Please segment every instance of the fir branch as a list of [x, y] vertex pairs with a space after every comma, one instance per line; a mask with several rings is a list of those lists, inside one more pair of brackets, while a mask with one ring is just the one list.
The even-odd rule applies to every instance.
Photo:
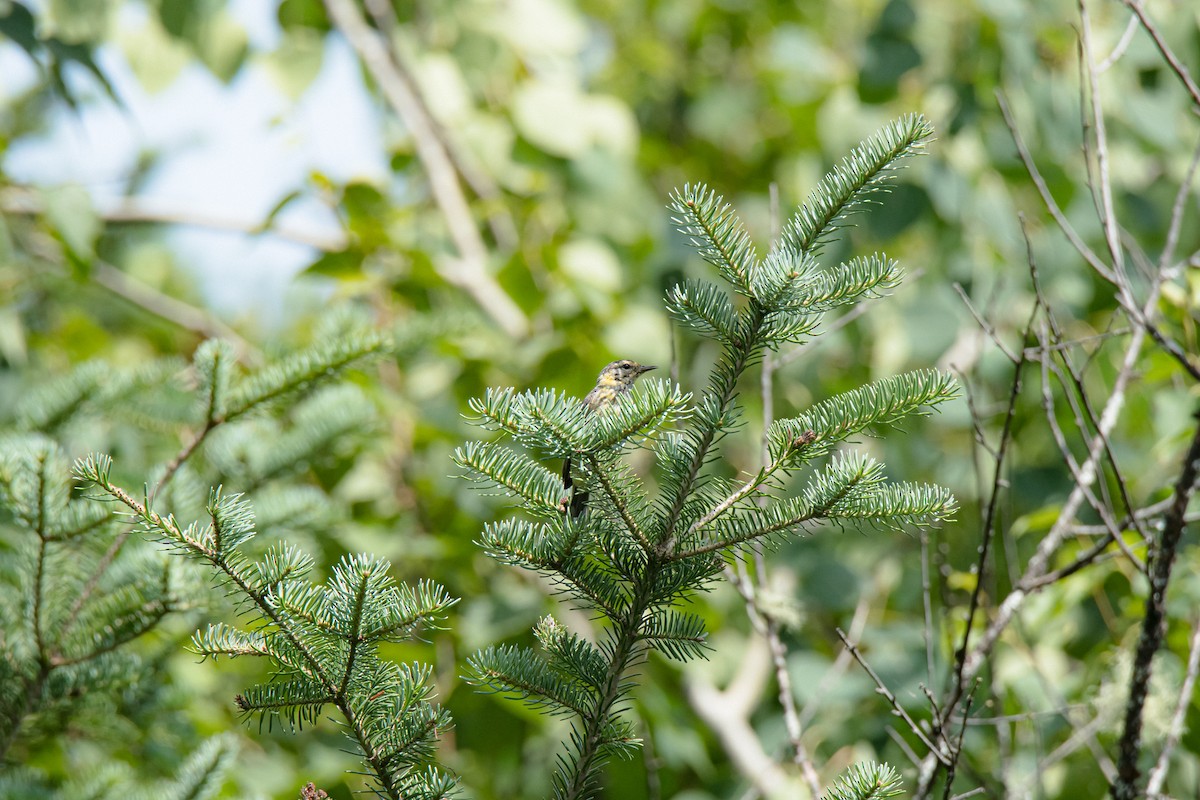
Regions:
[[[771, 455], [765, 468], [737, 485], [715, 479], [704, 467], [716, 457], [718, 441], [738, 424], [736, 393], [741, 376], [771, 347], [809, 337], [827, 311], [885, 293], [901, 278], [896, 264], [882, 255], [853, 259], [834, 270], [818, 272], [815, 252], [841, 219], [870, 200], [901, 158], [919, 151], [931, 132], [924, 120], [915, 116], [894, 125], [858, 149], [820, 185], [818, 200], [799, 212], [788, 239], [759, 262], [743, 226], [726, 203], [706, 186], [688, 185], [670, 198], [678, 227], [745, 301], [736, 307], [728, 294], [711, 284], [691, 280], [669, 291], [666, 304], [674, 318], [722, 344], [707, 390], [695, 405], [671, 385], [650, 383], [604, 414], [583, 414], [579, 400], [551, 391], [492, 390], [471, 405], [483, 427], [506, 432], [536, 457], [570, 457], [594, 495], [603, 500], [578, 519], [563, 514], [537, 525], [512, 520], [485, 526], [482, 545], [500, 561], [546, 573], [585, 604], [601, 611], [610, 623], [594, 647], [569, 635], [551, 619], [538, 624], [538, 635], [550, 658], [514, 648], [489, 648], [480, 655], [475, 679], [480, 685], [578, 716], [554, 781], [556, 798], [577, 800], [593, 792], [598, 767], [608, 755], [627, 755], [636, 741], [619, 715], [620, 702], [632, 688], [631, 673], [651, 649], [681, 660], [703, 654], [704, 628], [699, 618], [674, 612], [670, 606], [720, 573], [723, 551], [819, 520], [870, 519], [920, 524], [953, 513], [954, 499], [942, 488], [884, 481], [881, 466], [867, 458], [843, 455], [812, 475], [799, 496], [760, 506], [749, 503], [782, 476], [829, 452], [835, 444], [872, 425], [890, 424], [948, 399], [953, 393], [947, 378], [931, 371], [889, 380], [827, 401], [800, 417], [771, 425]], [[513, 466], [484, 465], [476, 450], [460, 449], [459, 461], [523, 500], [525, 509], [542, 516], [552, 487], [537, 462], [506, 455]], [[685, 427], [659, 436], [655, 445], [658, 497], [650, 499], [647, 483], [620, 462], [622, 451], [672, 420], [686, 418]], [[589, 689], [587, 704], [566, 693], [581, 685]]]
[[730, 297], [716, 285], [708, 282], [689, 279], [671, 288], [666, 294], [666, 307], [668, 312], [680, 322], [705, 335], [727, 344], [731, 342], [736, 332], [736, 311]]
[[[425, 696], [385, 680], [401, 673], [383, 666], [368, 648], [358, 649], [367, 640], [390, 638], [415, 620], [397, 616], [397, 612], [412, 613], [410, 599], [419, 603], [436, 598], [444, 609], [450, 601], [430, 584], [407, 597], [388, 593], [393, 587], [384, 562], [368, 557], [344, 558], [325, 592], [294, 577], [308, 568], [307, 562], [283, 549], [265, 563], [253, 564], [235, 548], [255, 533], [248, 505], [215, 489], [209, 502], [210, 525], [181, 528], [171, 516], [165, 518], [110, 480], [112, 460], [100, 454], [76, 462], [75, 474], [126, 507], [149, 533], [185, 555], [208, 564], [255, 608], [272, 632], [260, 638], [234, 637], [219, 628], [197, 636], [194, 644], [206, 655], [258, 654], [260, 644], [283, 669], [288, 678], [251, 688], [236, 698], [241, 710], [284, 715], [293, 727], [317, 720], [323, 705], [332, 704], [339, 710], [381, 793], [400, 800], [402, 786], [414, 787], [412, 768], [432, 746], [426, 741], [419, 742], [410, 762], [399, 756], [369, 703], [363, 704], [360, 692], [394, 703], [402, 690], [411, 699]], [[397, 708], [402, 718], [391, 721], [398, 726], [413, 721], [404, 715], [420, 715], [422, 723], [411, 730], [423, 730], [428, 738], [437, 735], [449, 718], [419, 706]], [[415, 616], [425, 620], [423, 609]]]
[[220, 790], [225, 775], [233, 765], [237, 752], [237, 739], [232, 735], [220, 734], [204, 741], [182, 764], [171, 782], [156, 789], [155, 796], [164, 800], [201, 800], [215, 795]]
[[832, 397], [817, 404], [798, 417], [777, 420], [767, 433], [769, 451], [773, 460], [779, 460], [798, 438], [813, 431], [817, 437], [797, 455], [808, 461], [828, 453], [835, 445], [872, 426], [893, 424], [906, 417], [927, 408], [933, 408], [957, 396], [956, 382], [952, 375], [934, 370], [920, 370], [883, 379]]
[[671, 196], [670, 208], [678, 215], [671, 220], [682, 234], [686, 236], [704, 259], [717, 268], [719, 273], [740, 292], [752, 297], [751, 274], [758, 260], [752, 243], [742, 223], [727, 203], [712, 190], [702, 184], [688, 185]]
[[815, 254], [836, 230], [842, 220], [868, 203], [874, 194], [882, 190], [902, 159], [921, 152], [933, 136], [932, 126], [920, 115], [910, 115], [887, 126], [874, 137], [856, 148], [820, 182], [792, 220], [785, 226], [776, 249], [804, 255]]
[[533, 650], [514, 646], [488, 647], [468, 659], [468, 666], [473, 674], [466, 679], [473, 685], [518, 699], [531, 708], [544, 710], [553, 715], [573, 714], [586, 718], [594, 702], [590, 692], [574, 681], [569, 681], [547, 669], [547, 662]]
[[359, 332], [337, 337], [291, 354], [279, 362], [261, 368], [234, 385], [235, 352], [227, 342], [211, 340], [198, 348], [193, 361], [201, 385], [204, 408], [204, 418], [200, 428], [167, 464], [149, 500], [153, 501], [159, 491], [170, 483], [175, 474], [217, 427], [253, 412], [262, 410], [302, 391], [313, 389], [350, 368], [387, 351], [389, 344], [385, 338], [373, 332]]
[[526, 456], [494, 443], [473, 441], [457, 448], [452, 457], [457, 465], [471, 471], [477, 481], [485, 480], [505, 490], [507, 495], [520, 497], [526, 501], [526, 507], [548, 513], [556, 514], [562, 493], [562, 481], [560, 477]]
[[99, 399], [105, 379], [113, 376], [113, 371], [100, 361], [88, 361], [73, 368], [67, 375], [42, 385], [24, 394], [15, 406], [15, 423], [18, 430], [53, 433]]
[[642, 547], [645, 552], [649, 552], [653, 546], [645, 533], [631, 512], [625, 500], [630, 495], [618, 491], [615, 487], [611, 477], [594, 454], [589, 453], [585, 456], [587, 465], [595, 476], [620, 518], [625, 528], [633, 539]]
[[642, 641], [648, 643], [655, 649], [669, 658], [680, 661], [684, 661], [703, 656], [707, 648], [707, 634], [703, 619], [695, 615], [681, 613], [666, 609], [660, 609], [648, 618], [640, 637]]
[[233, 658], [243, 656], [271, 657], [266, 635], [258, 631], [243, 631], [219, 622], [210, 624], [206, 629], [196, 631], [191, 638], [191, 651], [205, 658], [218, 658], [222, 656]]
[[828, 789], [822, 796], [822, 800], [879, 800], [903, 794], [900, 777], [893, 768], [886, 764], [876, 763], [860, 763], [852, 766], [839, 778], [836, 784]]
[[247, 377], [230, 395], [227, 409], [220, 419], [227, 422], [301, 391], [308, 390], [340, 374], [345, 370], [372, 358], [383, 355], [388, 349], [388, 341], [382, 336], [372, 332], [365, 332], [357, 335], [342, 337], [330, 342], [322, 342], [288, 356], [277, 364], [269, 365]]
[[549, 663], [559, 672], [592, 691], [598, 690], [602, 684], [607, 666], [604, 656], [594, 645], [562, 627], [552, 616], [544, 616], [535, 627], [534, 632], [539, 642], [546, 651]]
[[885, 292], [898, 286], [904, 276], [898, 262], [882, 254], [877, 253], [867, 257], [856, 257], [840, 265], [836, 270], [815, 273], [810, 281], [791, 283], [789, 293], [782, 301], [787, 307], [810, 312], [824, 312], [868, 299], [881, 297]]
[[252, 686], [236, 696], [235, 702], [239, 710], [245, 713], [260, 713], [267, 719], [284, 716], [293, 731], [302, 730], [304, 725], [313, 725], [319, 718], [323, 707], [337, 702], [337, 692], [329, 690], [321, 679], [293, 679]]
[[764, 467], [751, 479], [738, 488], [692, 524], [689, 534], [694, 534], [715, 520], [755, 492], [775, 474], [787, 461], [812, 444], [818, 438], [813, 430], [807, 430], [785, 443], [780, 449], [779, 455], [770, 463]]

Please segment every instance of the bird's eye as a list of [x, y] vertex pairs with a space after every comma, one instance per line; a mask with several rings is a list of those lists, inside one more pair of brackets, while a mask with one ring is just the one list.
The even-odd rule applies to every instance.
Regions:
[[625, 360], [620, 363], [620, 366], [624, 369], [628, 369], [632, 368], [633, 364], [630, 360]]

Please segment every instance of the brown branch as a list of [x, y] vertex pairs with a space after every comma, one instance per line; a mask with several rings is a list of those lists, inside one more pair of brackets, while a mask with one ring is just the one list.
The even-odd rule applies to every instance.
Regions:
[[1196, 487], [1197, 478], [1200, 473], [1200, 411], [1195, 416], [1198, 424], [1182, 467], [1180, 477], [1175, 487], [1172, 504], [1164, 517], [1160, 540], [1149, 558], [1150, 590], [1132, 671], [1123, 732], [1118, 748], [1118, 778], [1111, 789], [1112, 800], [1133, 800], [1139, 795], [1138, 782], [1140, 771], [1138, 764], [1143, 712], [1151, 678], [1154, 656], [1162, 644], [1167, 625], [1166, 594], [1179, 542], [1186, 525], [1185, 519], [1188, 503]]

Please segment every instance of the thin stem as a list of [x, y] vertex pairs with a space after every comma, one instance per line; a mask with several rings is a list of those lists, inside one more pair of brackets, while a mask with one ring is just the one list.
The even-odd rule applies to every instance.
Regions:
[[1025, 168], [1038, 191], [1047, 209], [1073, 247], [1095, 272], [1108, 282], [1119, 287], [1116, 276], [1087, 245], [1075, 230], [1059, 207], [1024, 142], [1010, 110], [1004, 93], [998, 91], [996, 95], [998, 104]]
[[1130, 8], [1137, 17], [1142, 26], [1151, 37], [1163, 57], [1184, 86], [1194, 105], [1200, 110], [1200, 87], [1192, 78], [1186, 66], [1181, 62], [1167, 43], [1156, 25], [1146, 14], [1141, 0], [1125, 0], [1125, 5]]
[[934, 743], [899, 702], [897, 698], [863, 657], [856, 645], [848, 637], [839, 627], [836, 632], [843, 644], [876, 685], [876, 692], [885, 698], [892, 708], [894, 713], [906, 722], [910, 729], [926, 747], [930, 753], [940, 761], [943, 766], [950, 766], [951, 762], [949, 754], [945, 752], [944, 748]]
[[1080, 33], [1084, 71], [1087, 78], [1089, 106], [1091, 111], [1091, 125], [1095, 139], [1095, 153], [1099, 175], [1100, 206], [1098, 212], [1114, 271], [1128, 292], [1129, 287], [1124, 274], [1124, 258], [1113, 204], [1108, 159], [1108, 148], [1106, 128], [1101, 100], [1098, 90], [1098, 75], [1092, 58], [1090, 24], [1085, 1], [1079, 0], [1078, 7], [1081, 22]]
[[417, 90], [397, 65], [376, 31], [369, 27], [353, 0], [324, 0], [330, 19], [351, 45], [380, 88], [385, 98], [405, 124], [413, 138], [417, 153], [427, 172], [431, 190], [458, 254], [457, 264], [442, 266], [442, 277], [465, 291], [509, 336], [521, 336], [528, 332], [529, 324], [524, 313], [488, 271], [488, 254], [474, 220], [453, 163], [430, 118], [420, 102]]
[[1150, 800], [1157, 800], [1161, 797], [1167, 774], [1170, 759], [1183, 734], [1187, 711], [1190, 705], [1200, 669], [1200, 617], [1194, 622], [1189, 644], [1189, 655], [1185, 676], [1180, 688], [1176, 706], [1169, 724], [1166, 740], [1148, 780], [1146, 794]]
[[[993, 480], [981, 528], [983, 538], [978, 550], [978, 559], [974, 567], [976, 582], [970, 597], [961, 644], [955, 653], [954, 679], [951, 688], [951, 695], [945, 706], [945, 713], [949, 714], [957, 704], [964, 691], [967, 680], [964, 676], [970, 637], [983, 590], [986, 567], [995, 530], [999, 500], [1004, 483], [1004, 465], [1013, 436], [1012, 431], [1016, 413], [1016, 407], [1022, 388], [1022, 374], [1026, 361], [1027, 348], [1023, 347], [1015, 362], [1008, 403], [996, 453]], [[1042, 306], [1037, 302], [1031, 312], [1024, 331], [1024, 337], [1027, 342], [1031, 329]]]

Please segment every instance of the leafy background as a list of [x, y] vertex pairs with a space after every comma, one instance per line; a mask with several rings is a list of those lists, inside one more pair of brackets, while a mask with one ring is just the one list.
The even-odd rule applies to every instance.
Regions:
[[[684, 182], [707, 182], [737, 207], [761, 247], [831, 164], [887, 120], [918, 110], [933, 120], [940, 137], [881, 204], [829, 248], [828, 260], [885, 247], [910, 273], [894, 295], [799, 351], [781, 354], [772, 396], [776, 416], [893, 372], [933, 365], [960, 370], [990, 431], [1006, 401], [1012, 368], [978, 327], [955, 285], [1014, 347], [1033, 303], [1023, 223], [1048, 301], [1073, 340], [1108, 332], [1115, 304], [1051, 223], [1016, 153], [995, 96], [1003, 91], [1055, 198], [1090, 242], [1102, 241], [1082, 157], [1076, 4], [877, 0], [823, 4], [615, 0], [368, 4], [396, 22], [394, 41], [471, 181], [470, 203], [495, 284], [464, 287], [455, 277], [457, 242], [435, 200], [413, 138], [352, 58], [318, 0], [285, 0], [247, 27], [248, 2], [0, 2], [0, 63], [38, 66], [0, 98], [0, 421], [35, 387], [92, 358], [128, 367], [162, 356], [190, 355], [204, 333], [232, 331], [264, 352], [311, 340], [332, 308], [349, 309], [404, 332], [402, 355], [357, 385], [368, 407], [340, 444], [296, 472], [335, 500], [337, 522], [301, 531], [330, 565], [344, 552], [370, 551], [392, 560], [399, 579], [435, 578], [462, 599], [446, 631], [392, 655], [434, 662], [439, 693], [457, 722], [443, 755], [474, 797], [545, 796], [561, 727], [500, 699], [476, 694], [457, 679], [470, 652], [498, 640], [529, 639], [533, 622], [555, 606], [551, 588], [488, 561], [472, 541], [503, 504], [456, 478], [448, 454], [467, 435], [465, 402], [489, 386], [552, 387], [583, 395], [604, 363], [619, 356], [676, 367], [684, 387], [700, 387], [715, 355], [669, 326], [660, 301], [667, 286], [704, 268], [670, 229], [665, 197]], [[888, 710], [858, 667], [845, 664], [835, 629], [856, 627], [872, 665], [907, 706], [922, 708], [926, 675], [919, 536], [836, 528], [787, 544], [769, 556], [778, 602], [796, 622], [787, 632], [790, 670], [823, 779], [869, 756], [907, 767]], [[992, 665], [987, 714], [1029, 714], [1011, 733], [1032, 754], [1051, 752], [1083, 719], [1100, 719], [1123, 702], [1120, 647], [1132, 645], [1144, 587], [1121, 562], [1111, 562], [1042, 591]], [[738, 797], [748, 781], [688, 702], [698, 684], [724, 684], [746, 667], [753, 640], [738, 596], [722, 584], [695, 602], [713, 634], [711, 659], [681, 669], [657, 659], [646, 665], [637, 704], [649, 745], [645, 759], [610, 767], [607, 796]], [[1197, 132], [1184, 95], [1145, 35], [1137, 31], [1104, 80], [1119, 215], [1148, 248], [1159, 247]], [[154, 719], [28, 752], [31, 763], [65, 772], [115, 758], [161, 774], [200, 736], [239, 726], [232, 694], [255, 679], [248, 664], [198, 664], [176, 645], [215, 609], [197, 611], [144, 646], [164, 658], [171, 678]], [[985, 482], [965, 400], [895, 436], [863, 443], [896, 477], [947, 484], [963, 502], [958, 521], [929, 536], [940, 669], [950, 661], [973, 576]], [[1161, 500], [1178, 469], [1196, 393], [1164, 354], [1148, 356], [1114, 438], [1135, 497]], [[1052, 521], [1072, 480], [1040, 420], [1040, 393], [1023, 393], [1000, 518], [1006, 531], [992, 588], [999, 595]], [[307, 733], [247, 731], [228, 796], [292, 797], [307, 779], [344, 798], [358, 785], [333, 724]], [[199, 170], [181, 170], [202, 140], [151, 135], [196, 91], [216, 100], [214, 130], [238, 124], [237, 90], [252, 82], [274, 99], [257, 135], [300, 162], [268, 175], [248, 164], [222, 164], [219, 146]], [[109, 449], [129, 474], [177, 449], [171, 434], [100, 414], [64, 432], [70, 454]], [[1093, 755], [1083, 750], [1028, 778], [1045, 797], [1098, 796], [1106, 784]], [[365, 131], [288, 150], [312, 121], [345, 108], [312, 103], [340, 92], [359, 97]], [[1200, 11], [1168, 2], [1148, 4], [1185, 60], [1200, 64]], [[37, 165], [60, 153], [68, 165], [106, 151], [112, 134], [133, 154], [117, 173], [80, 181]], [[1164, 325], [1194, 351], [1195, 270], [1163, 291]], [[786, 753], [786, 736], [765, 670], [752, 722], [771, 755]], [[755, 466], [763, 413], [757, 384], [743, 387], [748, 415], [734, 469]], [[1116, 48], [1130, 15], [1122, 4], [1089, 6], [1098, 51]], [[980, 740], [964, 785], [996, 788], [996, 747]], [[1162, 672], [1177, 683], [1186, 653], [1186, 627], [1171, 630]], [[1179, 604], [1198, 595], [1193, 548], [1177, 567]], [[1184, 754], [1171, 787], [1179, 797], [1196, 793], [1198, 761]], [[1098, 339], [1088, 351], [1102, 375], [1113, 375], [1120, 351]], [[480, 297], [506, 297], [520, 313], [498, 316]], [[1200, 247], [1200, 227], [1186, 225], [1180, 252]], [[319, 147], [358, 149], [335, 160], [312, 156]], [[195, 316], [163, 304], [162, 296], [181, 299]], [[129, 283], [154, 293], [130, 303]]]

